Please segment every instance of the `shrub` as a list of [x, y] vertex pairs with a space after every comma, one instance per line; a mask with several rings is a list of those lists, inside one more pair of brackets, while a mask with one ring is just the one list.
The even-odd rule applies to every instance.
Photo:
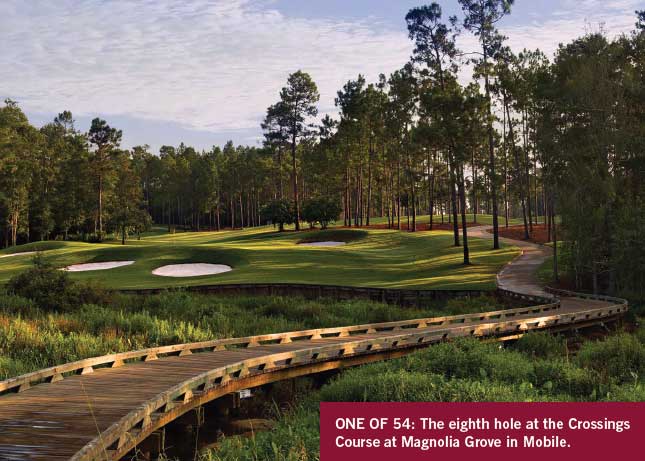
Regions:
[[339, 217], [342, 210], [339, 204], [339, 200], [335, 198], [320, 197], [320, 198], [311, 199], [304, 202], [301, 215], [304, 220], [309, 223], [311, 228], [315, 227], [316, 223], [320, 223], [322, 230], [327, 229], [330, 222], [336, 221]]
[[458, 315], [483, 312], [488, 312], [503, 309], [504, 307], [500, 306], [500, 302], [496, 299], [494, 297], [481, 295], [477, 297], [462, 297], [451, 299], [446, 302], [446, 306], [452, 315]]
[[263, 207], [261, 214], [265, 220], [270, 221], [274, 224], [278, 224], [280, 232], [284, 232], [284, 224], [293, 224], [296, 218], [292, 203], [289, 200], [282, 199], [272, 201]]
[[636, 330], [635, 335], [638, 340], [643, 344], [645, 345], [645, 325], [640, 325], [638, 329]]
[[604, 400], [618, 402], [645, 402], [645, 384], [641, 383], [636, 383], [634, 384], [626, 384], [618, 386], [612, 386], [611, 390], [604, 396]]
[[554, 359], [552, 360], [538, 360], [533, 363], [535, 377], [535, 385], [549, 392], [553, 392], [571, 395], [571, 397], [595, 400], [594, 396], [600, 396], [600, 384], [597, 373], [593, 370], [578, 367], [570, 363], [560, 359]]
[[216, 450], [202, 453], [199, 459], [201, 461], [223, 461], [227, 460], [248, 461], [270, 460], [275, 461], [319, 461], [319, 415], [315, 409], [301, 406], [282, 420], [271, 432], [263, 432], [255, 433], [251, 438], [235, 437], [225, 438]]
[[514, 345], [515, 349], [523, 353], [534, 357], [547, 358], [559, 357], [566, 355], [567, 347], [565, 338], [559, 336], [555, 336], [545, 332], [533, 332], [525, 335], [518, 340]]
[[580, 366], [597, 371], [601, 377], [608, 381], [613, 380], [619, 383], [635, 382], [638, 378], [645, 376], [645, 347], [635, 336], [627, 334], [620, 334], [598, 342], [588, 342], [583, 344], [577, 356], [577, 362]]
[[34, 266], [30, 269], [15, 276], [10, 279], [7, 286], [8, 292], [34, 301], [41, 308], [47, 310], [59, 310], [63, 308], [65, 304], [65, 298], [73, 283], [69, 278], [66, 272], [55, 269], [51, 264], [44, 260], [41, 254], [37, 254], [33, 260]]
[[538, 399], [543, 399], [530, 384], [524, 383], [519, 385], [502, 383], [486, 380], [459, 379], [455, 378], [451, 379], [440, 375], [400, 370], [396, 371], [384, 371], [377, 373], [369, 367], [365, 367], [355, 370], [350, 370], [328, 385], [322, 388], [319, 394], [320, 401], [341, 402], [360, 402], [364, 401], [377, 402], [387, 401], [400, 402], [408, 401], [449, 402], [515, 401], [530, 401]]
[[8, 293], [33, 301], [40, 309], [59, 311], [81, 306], [85, 304], [108, 304], [111, 300], [111, 293], [96, 282], [88, 282], [82, 283], [72, 281], [66, 272], [56, 269], [39, 254], [34, 257], [34, 266], [26, 271], [16, 275], [9, 280], [7, 287]]

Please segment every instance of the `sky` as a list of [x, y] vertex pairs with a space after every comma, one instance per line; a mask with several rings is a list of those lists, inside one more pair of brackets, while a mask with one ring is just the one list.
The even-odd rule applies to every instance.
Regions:
[[[289, 74], [300, 69], [311, 74], [321, 90], [320, 114], [333, 114], [336, 93], [346, 81], [362, 73], [370, 82], [405, 65], [412, 51], [404, 19], [408, 9], [425, 4], [421, 1], [395, 0], [3, 0], [0, 9], [0, 97], [16, 100], [37, 127], [48, 122], [65, 109], [73, 112], [77, 128], [86, 131], [93, 117], [105, 118], [111, 126], [123, 130], [123, 148], [149, 143], [155, 153], [161, 145], [187, 144], [203, 150], [233, 140], [235, 144], [259, 145], [263, 136], [259, 125], [268, 106], [276, 102]], [[634, 30], [636, 9], [645, 9], [645, 0], [516, 0], [511, 15], [499, 23], [500, 30], [509, 37], [508, 44], [515, 50], [540, 48], [551, 58], [560, 43], [566, 43], [588, 32], [602, 30], [611, 37]], [[464, 31], [457, 44], [464, 51], [477, 49], [476, 39]], [[461, 15], [457, 0], [440, 0], [445, 15]]]

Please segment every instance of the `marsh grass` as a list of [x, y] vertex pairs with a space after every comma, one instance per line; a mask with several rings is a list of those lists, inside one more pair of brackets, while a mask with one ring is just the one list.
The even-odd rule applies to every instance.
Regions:
[[[441, 401], [446, 402], [515, 401], [525, 402], [542, 401], [645, 401], [645, 376], [642, 370], [645, 334], [642, 328], [634, 335], [619, 334], [604, 341], [585, 343], [577, 356], [570, 358], [563, 348], [561, 337], [548, 339], [542, 334], [526, 335], [526, 339], [509, 348], [501, 348], [498, 344], [484, 343], [471, 339], [462, 339], [434, 346], [403, 358], [348, 370], [301, 402], [293, 411], [282, 418], [272, 432], [255, 434], [252, 439], [233, 437], [225, 439], [217, 451], [207, 451], [201, 454], [201, 461], [257, 461], [261, 460], [304, 461], [319, 460], [319, 402]], [[536, 354], [536, 347], [542, 345], [549, 351], [545, 354]], [[636, 366], [641, 374], [634, 372]]]
[[478, 303], [471, 300], [456, 300], [430, 305], [423, 309], [402, 308], [368, 301], [335, 301], [327, 299], [313, 300], [288, 297], [222, 297], [190, 293], [183, 291], [173, 291], [151, 296], [142, 296], [113, 294], [105, 305], [86, 304], [77, 309], [58, 312], [38, 308], [32, 299], [0, 293], [0, 380], [42, 368], [94, 356], [142, 348], [243, 336], [367, 323], [374, 323], [444, 315], [451, 313], [480, 312], [497, 303], [494, 298], [481, 298]]

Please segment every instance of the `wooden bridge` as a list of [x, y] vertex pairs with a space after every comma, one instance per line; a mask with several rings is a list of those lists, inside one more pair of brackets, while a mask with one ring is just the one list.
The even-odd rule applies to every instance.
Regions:
[[[458, 337], [488, 337], [501, 340], [518, 337], [531, 330], [572, 330], [615, 320], [628, 310], [627, 302], [621, 299], [552, 291], [553, 298], [501, 288], [501, 294], [519, 299], [534, 306], [493, 312], [293, 332], [161, 347], [88, 359], [50, 368], [0, 382], [0, 460], [119, 460], [138, 446], [152, 434], [188, 412], [229, 394], [277, 381], [398, 357], [435, 343]], [[515, 263], [518, 273], [505, 271], [509, 280], [523, 271], [521, 258]]]

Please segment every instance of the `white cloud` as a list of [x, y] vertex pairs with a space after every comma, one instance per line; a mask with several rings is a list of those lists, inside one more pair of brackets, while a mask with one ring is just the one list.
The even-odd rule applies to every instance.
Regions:
[[[0, 22], [0, 96], [17, 99], [28, 112], [50, 113], [68, 109], [79, 115], [125, 115], [135, 118], [176, 122], [189, 129], [215, 131], [256, 129], [266, 107], [274, 102], [289, 73], [299, 69], [309, 72], [318, 84], [322, 94], [321, 107], [322, 112], [331, 110], [336, 92], [346, 80], [362, 73], [374, 81], [380, 72], [391, 72], [406, 62], [412, 47], [403, 30], [393, 30], [371, 19], [357, 20], [295, 18], [281, 14], [272, 5], [272, 0], [194, 0], [181, 3], [170, 0], [4, 0]], [[523, 18], [524, 25], [503, 26], [502, 30], [515, 50], [541, 48], [551, 57], [559, 42], [566, 42], [585, 33], [586, 24], [596, 25], [602, 22], [610, 35], [631, 30], [635, 21], [633, 12], [643, 0], [562, 0], [559, 9], [536, 18]], [[459, 44], [465, 52], [476, 48], [476, 40], [466, 32]]]
[[68, 108], [79, 114], [124, 114], [144, 118], [176, 121], [194, 129], [231, 130], [256, 126], [266, 107], [274, 102], [289, 73], [303, 68], [318, 82], [323, 98], [321, 105], [323, 109], [332, 107], [335, 93], [346, 80], [362, 73], [374, 79], [379, 73], [403, 65], [412, 48], [404, 34], [363, 22], [287, 18], [258, 0], [196, 0], [180, 5], [174, 0], [125, 1], [65, 0], [56, 3], [49, 0], [22, 1], [10, 0], [0, 21], [0, 39], [5, 49], [0, 58], [1, 92], [19, 100], [27, 110], [52, 112]]
[[643, 7], [643, 0], [563, 0], [560, 9], [552, 13], [551, 17], [540, 23], [533, 22], [520, 26], [501, 27], [502, 31], [509, 39], [508, 43], [516, 51], [539, 48], [550, 58], [556, 53], [559, 44], [565, 44], [587, 33], [603, 31], [610, 39], [634, 29], [636, 18], [634, 12], [638, 7]]

